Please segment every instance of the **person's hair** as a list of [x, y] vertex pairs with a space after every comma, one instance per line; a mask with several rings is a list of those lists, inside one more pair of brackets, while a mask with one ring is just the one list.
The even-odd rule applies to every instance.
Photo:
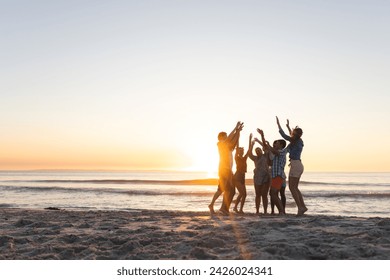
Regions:
[[295, 136], [296, 135], [297, 135], [296, 139], [302, 138], [301, 137], [303, 133], [303, 130], [301, 128], [297, 127], [296, 126], [293, 130], [293, 132], [296, 132]]
[[220, 141], [224, 139], [226, 136], [227, 138], [227, 133], [225, 132], [220, 132], [218, 135], [218, 140]]
[[286, 146], [286, 141], [284, 139], [281, 139], [277, 141], [280, 143], [282, 149], [284, 149]]

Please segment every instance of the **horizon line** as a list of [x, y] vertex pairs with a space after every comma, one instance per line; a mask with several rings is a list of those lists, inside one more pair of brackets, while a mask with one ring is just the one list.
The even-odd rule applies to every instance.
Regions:
[[[0, 172], [41, 172], [45, 171], [52, 172], [172, 172], [195, 173], [209, 173], [208, 171], [202, 170], [197, 170], [175, 169], [89, 169], [55, 168], [51, 168], [17, 169], [1, 169], [0, 167]], [[310, 170], [312, 171], [305, 171], [305, 173], [390, 173], [390, 171], [350, 171], [316, 171]], [[217, 170], [215, 173], [218, 174]]]

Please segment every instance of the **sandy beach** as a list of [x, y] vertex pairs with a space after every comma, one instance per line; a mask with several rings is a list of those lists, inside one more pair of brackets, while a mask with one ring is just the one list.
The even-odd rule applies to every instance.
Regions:
[[292, 259], [296, 260], [319, 259], [334, 259], [338, 260], [351, 259], [390, 259], [390, 218], [364, 218], [332, 216], [309, 216], [297, 217], [290, 215], [284, 217], [274, 216], [257, 216], [253, 214], [223, 216], [216, 215], [211, 217], [208, 212], [185, 212], [151, 211], [128, 212], [122, 211], [79, 211], [11, 209], [5, 208], [0, 210], [1, 215], [0, 258], [8, 260], [17, 259], [55, 259], [59, 260], [104, 259], [116, 260], [123, 259], [272, 259]]

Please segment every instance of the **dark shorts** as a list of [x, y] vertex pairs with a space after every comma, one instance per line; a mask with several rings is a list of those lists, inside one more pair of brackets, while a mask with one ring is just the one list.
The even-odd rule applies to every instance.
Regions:
[[255, 172], [254, 177], [254, 184], [257, 185], [262, 185], [266, 184], [270, 182], [270, 174], [267, 172]]
[[245, 185], [245, 173], [237, 172], [234, 175], [234, 181], [235, 183]]

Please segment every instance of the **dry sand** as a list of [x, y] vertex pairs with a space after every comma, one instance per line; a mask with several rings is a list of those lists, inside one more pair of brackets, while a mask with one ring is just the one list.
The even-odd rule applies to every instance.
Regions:
[[74, 260], [87, 259], [109, 259], [113, 260], [124, 259], [293, 259], [297, 260], [310, 259], [390, 259], [390, 218], [368, 218], [321, 216], [306, 216], [300, 217], [290, 216], [257, 216], [253, 214], [210, 217], [209, 212], [185, 212], [151, 211], [130, 212], [120, 211], [87, 211], [0, 209], [0, 259], [70, 259]]

